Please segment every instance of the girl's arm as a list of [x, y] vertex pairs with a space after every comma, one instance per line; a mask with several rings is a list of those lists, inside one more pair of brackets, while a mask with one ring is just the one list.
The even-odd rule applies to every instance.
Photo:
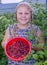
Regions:
[[[37, 36], [40, 37], [40, 38], [38, 42], [39, 45], [41, 43], [44, 44], [44, 38], [43, 38], [41, 30], [39, 29], [37, 33]], [[35, 50], [44, 50], [38, 46], [34, 47], [36, 48], [32, 48]]]
[[8, 27], [5, 33], [5, 35], [1, 44], [3, 48], [4, 48], [8, 41], [10, 37], [9, 33], [9, 29]]
[[37, 36], [41, 38], [39, 40], [38, 43], [44, 43], [44, 38], [43, 38], [41, 30], [39, 29], [37, 33]]

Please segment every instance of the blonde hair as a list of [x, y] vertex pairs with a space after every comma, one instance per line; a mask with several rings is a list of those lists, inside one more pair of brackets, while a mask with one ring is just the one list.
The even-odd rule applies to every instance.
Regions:
[[[32, 8], [29, 3], [25, 2], [22, 2], [18, 3], [18, 4], [15, 10], [14, 17], [17, 22], [17, 11], [19, 7], [21, 7], [23, 6], [21, 5], [26, 6], [30, 9], [31, 15], [31, 21], [33, 24], [33, 17]], [[13, 34], [13, 36], [16, 30], [16, 26], [15, 23], [12, 31]]]

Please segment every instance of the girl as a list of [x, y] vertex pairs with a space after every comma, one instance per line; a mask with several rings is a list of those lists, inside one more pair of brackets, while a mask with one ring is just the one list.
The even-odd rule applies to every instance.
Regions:
[[[40, 31], [39, 27], [34, 25], [30, 24], [30, 21], [34, 20], [33, 19], [32, 15], [32, 11], [31, 7], [28, 3], [24, 2], [22, 2], [18, 4], [16, 8], [15, 17], [17, 21], [18, 22], [14, 24], [9, 26], [6, 31], [4, 38], [2, 42], [2, 47], [4, 48], [7, 42], [14, 37], [20, 36], [23, 37], [27, 38], [28, 36], [27, 32], [28, 32], [34, 28], [36, 32], [36, 35], [40, 37], [39, 43], [42, 42], [40, 43], [44, 43], [44, 42], [41, 31]], [[35, 60], [31, 58], [31, 59], [26, 61], [26, 63], [23, 62], [25, 61], [17, 62], [13, 61], [9, 59], [8, 60], [8, 65], [34, 65], [34, 64], [36, 61]], [[40, 48], [38, 47], [35, 48], [36, 50], [40, 50]], [[35, 42], [31, 41], [33, 45], [33, 43]]]

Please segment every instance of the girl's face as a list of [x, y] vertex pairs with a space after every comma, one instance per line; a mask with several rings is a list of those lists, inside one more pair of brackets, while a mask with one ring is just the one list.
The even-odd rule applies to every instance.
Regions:
[[25, 24], [29, 23], [29, 22], [31, 18], [31, 13], [30, 9], [26, 6], [20, 6], [17, 10], [17, 15], [16, 13], [17, 17], [17, 21], [21, 24]]

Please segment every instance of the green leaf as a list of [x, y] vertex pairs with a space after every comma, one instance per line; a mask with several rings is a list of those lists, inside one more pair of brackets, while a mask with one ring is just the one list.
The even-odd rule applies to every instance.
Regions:
[[44, 63], [44, 65], [47, 65], [47, 59]]
[[42, 65], [44, 64], [40, 61], [41, 62], [37, 62], [33, 65]]
[[40, 55], [44, 55], [45, 54], [44, 51], [41, 50], [36, 52], [38, 53], [36, 54]]
[[34, 36], [32, 35], [31, 35], [27, 37], [27, 39], [32, 40], [34, 40]]
[[44, 50], [45, 58], [47, 58], [47, 50]]
[[39, 48], [44, 48], [44, 43], [39, 43], [37, 46], [41, 47]]
[[39, 55], [39, 59], [43, 60], [44, 58], [44, 56], [43, 55]]
[[34, 48], [38, 45], [37, 44], [38, 43], [33, 44], [33, 48]]
[[39, 63], [40, 62], [36, 62], [35, 64], [34, 62], [34, 65], [38, 65]]
[[34, 54], [35, 51], [33, 50], [31, 50], [30, 54]]
[[36, 61], [38, 59], [38, 55], [37, 54], [33, 54], [33, 57]]
[[38, 36], [35, 38], [38, 42], [40, 39], [40, 37]]

